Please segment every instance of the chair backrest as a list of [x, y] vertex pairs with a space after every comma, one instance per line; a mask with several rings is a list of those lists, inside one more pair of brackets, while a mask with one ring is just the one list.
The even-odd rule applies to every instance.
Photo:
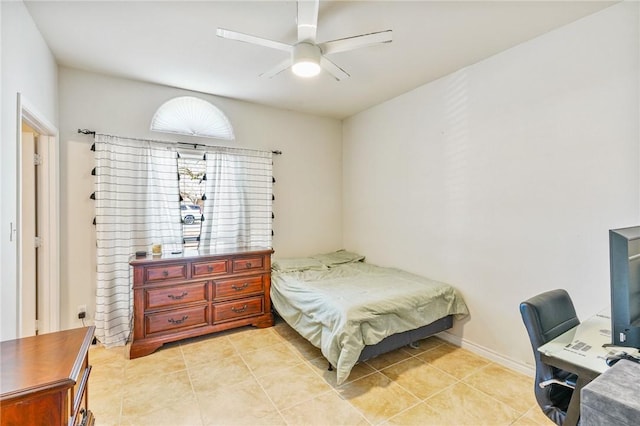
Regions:
[[556, 289], [535, 296], [521, 303], [520, 310], [524, 324], [528, 332], [536, 363], [535, 395], [538, 403], [547, 416], [560, 425], [563, 421], [565, 414], [562, 408], [558, 407], [558, 400], [566, 396], [566, 390], [564, 395], [552, 386], [541, 388], [537, 384], [547, 380], [558, 377], [559, 370], [542, 362], [538, 348], [554, 338], [580, 324], [573, 303], [568, 293], [562, 289]]

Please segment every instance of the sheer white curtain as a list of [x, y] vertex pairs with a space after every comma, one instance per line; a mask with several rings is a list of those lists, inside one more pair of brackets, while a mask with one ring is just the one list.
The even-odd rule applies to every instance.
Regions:
[[207, 174], [204, 208], [204, 218], [200, 247], [214, 250], [241, 247], [272, 247], [272, 204], [273, 190], [272, 153], [268, 151], [258, 151], [229, 148], [217, 148], [213, 150], [208, 150], [206, 156]]
[[124, 345], [128, 340], [131, 330], [133, 300], [132, 296], [129, 259], [137, 251], [148, 251], [151, 244], [163, 244], [163, 250], [182, 250], [182, 231], [179, 196], [177, 160], [175, 150], [165, 144], [148, 141], [96, 134], [95, 139], [96, 174], [96, 190], [95, 194], [97, 245], [97, 289], [95, 322], [97, 339], [106, 346]]

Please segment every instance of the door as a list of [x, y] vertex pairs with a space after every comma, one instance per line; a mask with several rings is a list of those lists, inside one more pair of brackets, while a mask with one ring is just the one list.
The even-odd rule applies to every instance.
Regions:
[[37, 135], [32, 132], [23, 130], [32, 130], [23, 125], [21, 156], [22, 160], [21, 169], [21, 180], [22, 184], [20, 226], [19, 232], [21, 255], [21, 287], [21, 337], [37, 335], [38, 303], [38, 285], [37, 220], [37, 168], [35, 161], [37, 150]]
[[[19, 124], [22, 125], [17, 148], [20, 159], [16, 176], [18, 196], [17, 229], [17, 254], [16, 275], [18, 283], [17, 305], [17, 335], [21, 337], [58, 331], [60, 327], [59, 243], [59, 216], [58, 131], [54, 125], [40, 113], [22, 94], [18, 93]], [[33, 157], [36, 153], [39, 160]]]

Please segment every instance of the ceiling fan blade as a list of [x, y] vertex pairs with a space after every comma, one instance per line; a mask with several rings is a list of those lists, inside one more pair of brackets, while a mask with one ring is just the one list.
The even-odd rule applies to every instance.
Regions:
[[392, 41], [392, 29], [383, 31], [360, 35], [326, 42], [318, 44], [321, 49], [323, 54], [329, 54], [347, 51], [369, 46], [372, 45], [382, 43], [388, 43]]
[[222, 38], [240, 41], [289, 52], [291, 52], [294, 46], [279, 42], [267, 39], [229, 30], [218, 28], [216, 32], [218, 36]]
[[288, 58], [283, 61], [264, 73], [260, 74], [260, 77], [271, 78], [282, 72], [290, 67], [291, 67], [292, 63], [291, 58]]
[[339, 81], [347, 78], [351, 76], [344, 70], [328, 59], [323, 56], [320, 60], [320, 64], [322, 68], [330, 74], [338, 81]]
[[319, 0], [298, 0], [297, 5], [297, 18], [298, 38], [298, 42], [308, 41], [315, 43], [316, 40], [319, 4]]

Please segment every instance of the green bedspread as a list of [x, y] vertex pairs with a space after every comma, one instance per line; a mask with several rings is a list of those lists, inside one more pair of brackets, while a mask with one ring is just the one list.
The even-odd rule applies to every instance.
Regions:
[[310, 270], [291, 272], [272, 272], [271, 300], [276, 310], [296, 331], [320, 349], [329, 362], [337, 369], [337, 384], [343, 383], [356, 363], [364, 346], [376, 344], [389, 335], [421, 327], [450, 314], [459, 318], [469, 313], [462, 298], [452, 286], [392, 268], [385, 268], [361, 262], [353, 262], [322, 270]]

